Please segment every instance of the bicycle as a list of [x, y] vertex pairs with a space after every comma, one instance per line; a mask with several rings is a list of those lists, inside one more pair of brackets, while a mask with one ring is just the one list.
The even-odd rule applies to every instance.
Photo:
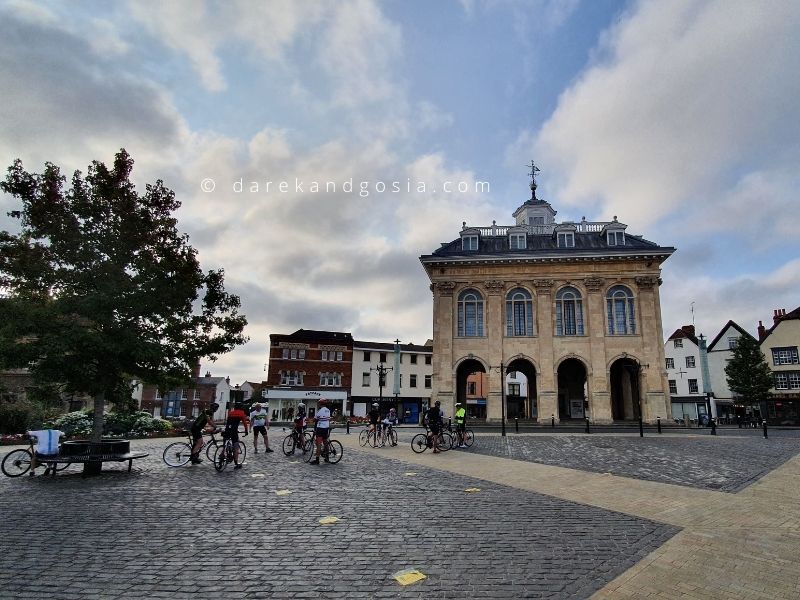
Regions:
[[472, 446], [474, 442], [474, 432], [470, 429], [464, 429], [463, 435], [457, 428], [453, 431], [452, 425], [448, 425], [447, 430], [451, 433], [452, 439], [452, 444], [450, 448], [457, 448], [463, 445], [468, 448]]
[[[162, 455], [163, 460], [169, 467], [178, 467], [187, 464], [191, 459], [192, 449], [194, 444], [194, 440], [191, 434], [188, 434], [188, 442], [174, 442], [166, 447]], [[222, 430], [218, 428], [208, 433], [204, 432], [204, 436], [209, 434], [211, 438], [208, 442], [204, 440], [204, 444], [201, 448], [200, 453], [205, 449], [208, 460], [213, 462], [217, 450], [222, 444], [221, 440], [217, 439], [215, 434], [220, 433]], [[242, 441], [238, 441], [242, 462], [246, 456], [246, 446]]]
[[[341, 459], [343, 454], [343, 445], [337, 440], [332, 440], [329, 438], [324, 440], [321, 450], [321, 455], [325, 461], [334, 464], [338, 463]], [[310, 463], [316, 455], [315, 451], [315, 447], [312, 443], [312, 450], [307, 453], [304, 457], [305, 463]]]
[[299, 448], [303, 454], [310, 450], [313, 445], [313, 434], [309, 431], [304, 431], [300, 432], [295, 429], [285, 438], [282, 445], [282, 449], [285, 455], [288, 456], [294, 454], [295, 450]]
[[240, 450], [238, 462], [237, 461], [232, 439], [229, 438], [224, 440], [224, 444], [217, 448], [213, 461], [216, 470], [219, 472], [223, 471], [229, 463], [235, 463], [236, 466], [242, 465], [245, 459], [245, 455], [241, 450], [244, 442], [238, 441], [239, 448]]
[[45, 475], [51, 472], [60, 472], [67, 468], [71, 463], [67, 462], [56, 462], [47, 460], [48, 455], [40, 455], [35, 452], [35, 438], [29, 435], [29, 449], [17, 449], [10, 452], [5, 456], [0, 467], [3, 473], [9, 477], [20, 477], [29, 471], [32, 477], [36, 468], [41, 465], [46, 465]]
[[381, 440], [381, 446], [383, 446], [388, 442], [390, 446], [397, 446], [398, 440], [398, 435], [394, 425], [388, 424], [384, 424], [382, 429]]
[[363, 447], [369, 445], [376, 448], [384, 445], [384, 441], [382, 437], [378, 432], [378, 426], [374, 429], [368, 428], [361, 431], [359, 435], [359, 444]]
[[[426, 433], [420, 433], [414, 436], [411, 441], [412, 450], [416, 453], [421, 453], [432, 446], [430, 439], [430, 431], [426, 426]], [[443, 452], [451, 448], [453, 443], [453, 436], [444, 426], [437, 435], [437, 449]]]

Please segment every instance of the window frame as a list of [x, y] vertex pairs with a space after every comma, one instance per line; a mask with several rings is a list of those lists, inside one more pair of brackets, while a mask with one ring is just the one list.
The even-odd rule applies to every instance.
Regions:
[[685, 363], [686, 368], [696, 368], [696, 359], [694, 355], [689, 355], [685, 357]]
[[[557, 232], [557, 248], [575, 248], [575, 233], [571, 231], [563, 231], [561, 232]], [[562, 245], [562, 238], [564, 242]]]
[[691, 394], [699, 394], [699, 392], [698, 379], [688, 379], [687, 382], [688, 382], [689, 392]]
[[607, 232], [607, 242], [608, 246], [625, 246], [625, 234], [624, 230], [612, 230]]
[[632, 290], [627, 286], [619, 284], [610, 287], [606, 293], [606, 304], [607, 334], [615, 336], [630, 335], [637, 335], [635, 297]]
[[[456, 337], [485, 337], [485, 301], [482, 294], [477, 290], [473, 288], [467, 288], [460, 292], [457, 300]], [[471, 306], [474, 314], [470, 316], [470, 310]], [[470, 321], [475, 321], [471, 328]]]
[[677, 380], [671, 379], [668, 380], [669, 389], [669, 393], [675, 395], [677, 395], [678, 392], [677, 387]]
[[[506, 294], [505, 305], [506, 337], [531, 337], [535, 335], [535, 314], [533, 304], [533, 296], [528, 290], [522, 287], [515, 287]], [[523, 314], [518, 314], [520, 309]]]
[[[555, 297], [556, 307], [556, 312], [555, 335], [558, 337], [580, 337], [585, 335], [585, 328], [582, 303], [582, 295], [579, 289], [572, 286], [564, 286], [558, 290]], [[568, 332], [567, 327], [565, 309], [572, 305], [572, 326]]]
[[475, 234], [468, 235], [462, 236], [462, 251], [477, 251], [479, 248], [479, 236]]
[[665, 360], [665, 366], [666, 370], [675, 369], [674, 358], [672, 357], [666, 357]]
[[524, 233], [510, 233], [509, 236], [509, 249], [514, 250], [520, 250], [527, 249], [527, 235]]

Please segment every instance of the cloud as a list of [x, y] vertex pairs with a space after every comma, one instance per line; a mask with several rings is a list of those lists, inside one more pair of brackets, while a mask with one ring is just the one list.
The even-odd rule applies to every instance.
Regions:
[[800, 105], [793, 101], [800, 93], [800, 38], [795, 34], [800, 24], [800, 7], [794, 3], [716, 2], [641, 2], [604, 36], [594, 61], [560, 97], [557, 109], [534, 138], [534, 156], [556, 174], [560, 201], [575, 205], [599, 200], [604, 218], [616, 213], [645, 226], [700, 199], [713, 205], [720, 201], [720, 193], [734, 180], [776, 163], [796, 164], [799, 154], [796, 141], [800, 135]]

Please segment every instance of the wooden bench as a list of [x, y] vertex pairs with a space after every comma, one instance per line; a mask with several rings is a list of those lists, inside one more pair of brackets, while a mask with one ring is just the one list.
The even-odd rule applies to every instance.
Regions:
[[[45, 475], [49, 471], [54, 476], [56, 472], [56, 465], [67, 463], [99, 464], [98, 472], [104, 462], [128, 462], [128, 473], [132, 468], [133, 460], [148, 457], [148, 453], [130, 451], [130, 441], [117, 439], [98, 442], [80, 440], [76, 441], [67, 441], [62, 444], [58, 455], [36, 455], [36, 462], [47, 465]], [[85, 475], [88, 470], [84, 469]]]

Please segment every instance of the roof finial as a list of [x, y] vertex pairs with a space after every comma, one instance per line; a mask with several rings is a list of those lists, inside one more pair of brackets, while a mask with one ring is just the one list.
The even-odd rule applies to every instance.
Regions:
[[529, 163], [531, 164], [527, 165], [530, 169], [529, 174], [531, 178], [530, 188], [532, 193], [531, 200], [537, 200], [536, 195], [537, 184], [535, 179], [536, 175], [540, 170], [535, 164], [533, 160]]

